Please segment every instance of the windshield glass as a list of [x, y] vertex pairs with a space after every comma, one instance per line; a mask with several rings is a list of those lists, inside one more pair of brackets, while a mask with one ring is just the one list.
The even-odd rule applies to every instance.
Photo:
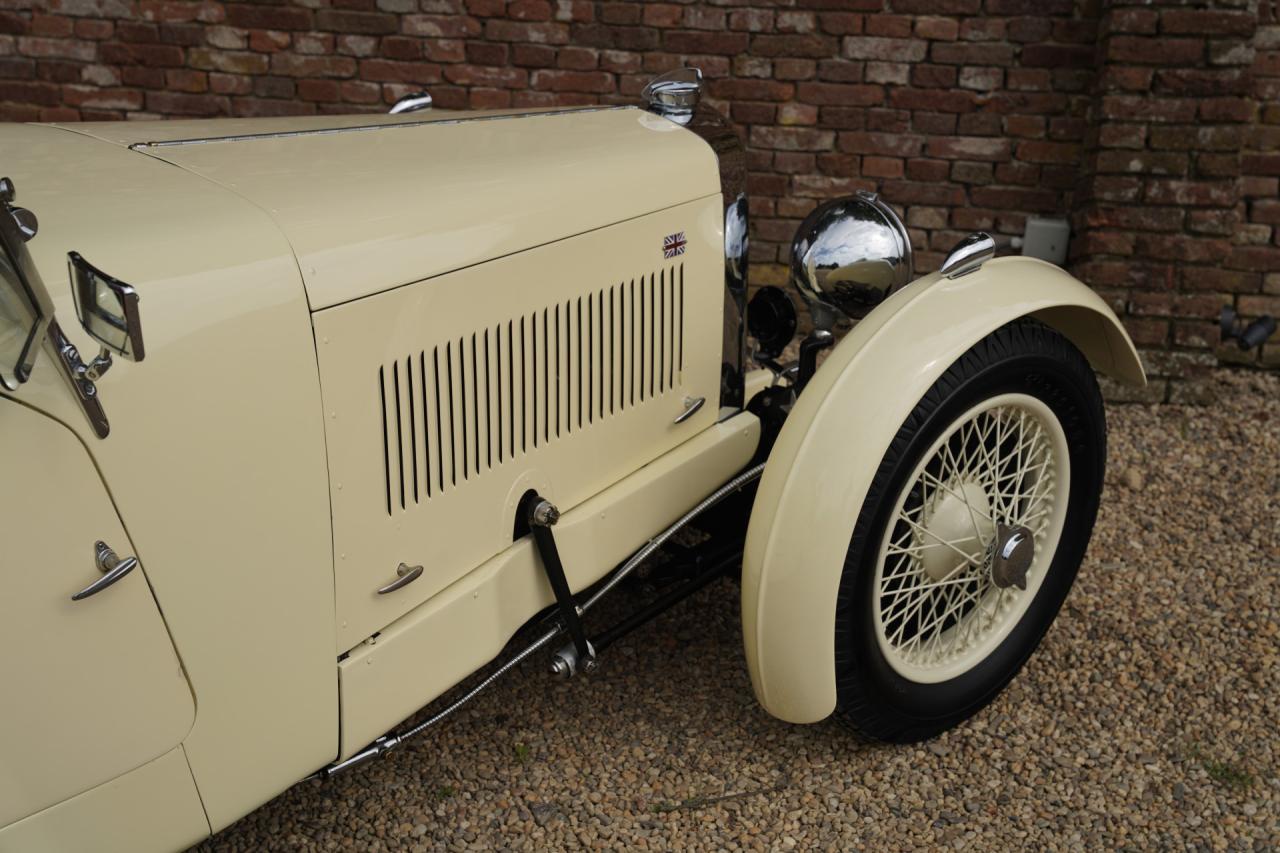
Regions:
[[25, 246], [6, 206], [0, 204], [0, 382], [11, 391], [28, 378], [47, 324], [47, 312], [43, 311], [32, 288], [34, 272]]

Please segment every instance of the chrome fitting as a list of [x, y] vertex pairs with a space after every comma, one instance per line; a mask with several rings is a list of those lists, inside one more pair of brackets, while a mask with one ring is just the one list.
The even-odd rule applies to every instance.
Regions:
[[529, 520], [531, 525], [542, 527], [547, 527], [554, 526], [558, 521], [560, 517], [560, 512], [555, 506], [545, 499], [541, 499], [530, 509], [530, 516]]
[[563, 647], [553, 655], [550, 670], [551, 674], [560, 679], [567, 679], [576, 674], [580, 670], [587, 673], [595, 671], [597, 664], [596, 653], [591, 643], [587, 642], [588, 655], [581, 660], [574, 645], [572, 642]]

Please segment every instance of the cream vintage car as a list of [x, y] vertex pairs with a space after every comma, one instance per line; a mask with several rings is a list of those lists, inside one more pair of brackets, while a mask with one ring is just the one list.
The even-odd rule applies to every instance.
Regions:
[[[646, 106], [467, 113], [422, 109], [424, 98], [392, 115], [0, 127], [0, 379], [2, 588], [0, 596], [0, 850], [168, 850], [199, 841], [311, 774], [328, 776], [378, 756], [442, 718], [517, 663], [536, 660], [563, 677], [611, 664], [607, 644], [712, 577], [739, 573], [746, 658], [757, 700], [779, 719], [804, 724], [837, 714], [872, 739], [922, 740], [968, 718], [993, 698], [1030, 656], [1068, 592], [1091, 534], [1104, 473], [1105, 423], [1094, 371], [1144, 383], [1137, 353], [1105, 302], [1058, 267], [1023, 257], [996, 257], [986, 234], [962, 241], [940, 272], [913, 278], [909, 237], [891, 207], [865, 193], [818, 207], [796, 234], [792, 278], [814, 319], [795, 360], [781, 361], [798, 328], [790, 296], [766, 287], [747, 304], [745, 153], [729, 125], [698, 99], [700, 77], [686, 70], [650, 83]], [[590, 626], [595, 603], [687, 523], [701, 531], [674, 564], [684, 578], [623, 624]], [[411, 729], [403, 721], [489, 664], [490, 677]], [[529, 641], [512, 657], [500, 653], [523, 626]]]

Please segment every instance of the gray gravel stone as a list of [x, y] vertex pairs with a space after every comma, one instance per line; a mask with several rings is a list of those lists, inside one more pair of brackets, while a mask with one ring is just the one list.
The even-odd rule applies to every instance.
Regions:
[[[718, 583], [608, 650], [598, 674], [564, 683], [550, 680], [537, 657], [438, 728], [376, 762], [331, 781], [301, 783], [203, 845], [204, 850], [451, 850], [496, 849], [820, 850], [934, 848], [970, 849], [1045, 848], [1272, 850], [1280, 841], [1280, 376], [1223, 370], [1215, 375], [1221, 404], [1212, 408], [1128, 405], [1111, 408], [1110, 474], [1094, 539], [1074, 590], [1041, 647], [1008, 690], [976, 718], [922, 747], [860, 744], [833, 722], [797, 728], [771, 718], [754, 704], [743, 660], [736, 586]], [[592, 624], [625, 612], [634, 602], [625, 591]]]

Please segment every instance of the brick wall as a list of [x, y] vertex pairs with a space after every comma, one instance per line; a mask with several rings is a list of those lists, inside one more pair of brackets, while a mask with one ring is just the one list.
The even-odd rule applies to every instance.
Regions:
[[739, 124], [750, 150], [755, 282], [783, 283], [789, 238], [803, 215], [822, 199], [861, 188], [875, 189], [905, 214], [922, 271], [934, 268], [951, 245], [971, 229], [1018, 236], [1028, 215], [1065, 215], [1073, 221], [1071, 268], [1106, 296], [1128, 325], [1157, 381], [1142, 396], [1153, 400], [1202, 398], [1206, 369], [1222, 360], [1280, 366], [1280, 340], [1258, 355], [1219, 346], [1215, 320], [1222, 304], [1234, 304], [1245, 317], [1280, 312], [1280, 34], [1273, 0], [1133, 3], [1114, 0], [720, 0], [656, 3], [549, 0], [282, 0], [276, 3], [200, 0], [0, 0], [0, 117], [18, 121], [379, 111], [408, 91], [426, 86], [441, 106], [476, 108], [633, 101], [650, 76], [681, 64], [699, 64], [710, 81], [709, 96]]

